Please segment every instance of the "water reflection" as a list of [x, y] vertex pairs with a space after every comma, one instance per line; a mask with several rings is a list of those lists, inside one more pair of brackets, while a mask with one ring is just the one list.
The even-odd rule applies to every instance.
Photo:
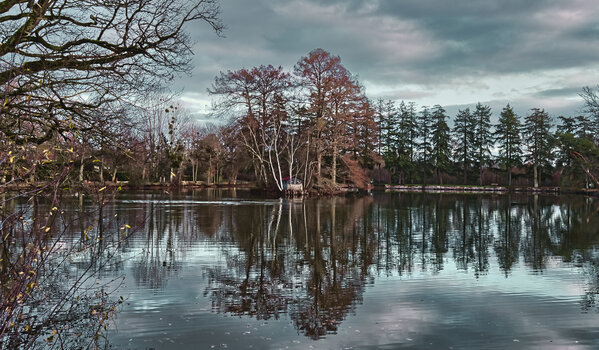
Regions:
[[251, 206], [236, 215], [226, 216], [231, 220], [223, 222], [239, 249], [227, 249], [223, 252], [226, 257], [226, 266], [208, 269], [209, 282], [204, 295], [211, 297], [214, 311], [254, 316], [259, 319], [278, 318], [281, 313], [288, 313], [298, 330], [315, 339], [337, 330], [338, 325], [360, 300], [364, 285], [370, 277], [367, 269], [372, 264], [377, 244], [372, 223], [365, 221], [373, 220], [367, 213], [373, 201], [367, 197], [361, 200], [348, 200], [337, 198], [326, 200], [299, 202], [282, 201], [271, 206]]
[[336, 333], [344, 319], [357, 312], [367, 285], [373, 284], [379, 275], [413, 276], [424, 273], [436, 275], [448, 267], [466, 272], [475, 279], [487, 274], [496, 265], [507, 279], [513, 268], [523, 263], [531, 273], [543, 273], [556, 260], [577, 264], [588, 280], [588, 287], [580, 299], [583, 310], [594, 308], [599, 287], [595, 252], [598, 236], [598, 202], [592, 199], [581, 197], [552, 197], [515, 195], [495, 196], [431, 194], [381, 194], [372, 196], [300, 200], [260, 200], [235, 197], [229, 193], [219, 194], [194, 193], [179, 196], [159, 194], [125, 195], [116, 204], [105, 209], [105, 218], [117, 217], [116, 222], [106, 219], [105, 225], [116, 228], [126, 222], [144, 227], [120, 247], [120, 253], [132, 261], [132, 277], [139, 286], [151, 289], [164, 289], [170, 279], [177, 278], [195, 256], [210, 252], [218, 257], [219, 264], [200, 264], [201, 276], [205, 280], [202, 295], [210, 300], [213, 313], [243, 315], [261, 320], [277, 319], [284, 315], [289, 317], [298, 331], [313, 339]]
[[[138, 290], [169, 294], [169, 283], [192, 283], [189, 276], [199, 280], [199, 296], [210, 302], [210, 312], [221, 315], [234, 315], [260, 320], [288, 319], [298, 332], [312, 339], [319, 339], [339, 332], [343, 322], [353, 315], [360, 316], [360, 307], [370, 286], [377, 284], [382, 277], [391, 276], [407, 279], [462, 273], [474, 281], [496, 273], [503, 279], [510, 279], [514, 270], [524, 269], [530, 274], [543, 274], [558, 266], [569, 264], [584, 277], [584, 287], [579, 296], [580, 311], [596, 310], [599, 290], [599, 256], [597, 252], [599, 216], [599, 201], [581, 196], [566, 197], [513, 195], [385, 194], [366, 196], [297, 200], [252, 198], [247, 192], [200, 191], [177, 194], [153, 193], [132, 193], [120, 195], [99, 214], [91, 202], [73, 204], [77, 224], [69, 226], [73, 236], [104, 235], [84, 261], [107, 259], [105, 246], [117, 247], [112, 263], [101, 271], [106, 279], [125, 274]], [[118, 240], [123, 225], [130, 225], [134, 231], [126, 241]], [[92, 232], [85, 231], [95, 220], [101, 222]], [[191, 304], [196, 301], [191, 298], [181, 302]]]

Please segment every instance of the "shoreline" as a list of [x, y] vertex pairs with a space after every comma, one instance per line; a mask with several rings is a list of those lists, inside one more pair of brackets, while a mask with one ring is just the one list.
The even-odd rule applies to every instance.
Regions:
[[[451, 185], [423, 185], [419, 184], [403, 185], [377, 185], [363, 189], [351, 187], [340, 186], [337, 190], [320, 192], [314, 189], [308, 190], [301, 194], [296, 194], [291, 196], [322, 196], [341, 195], [356, 192], [366, 191], [403, 192], [448, 193], [466, 193], [493, 194], [516, 193], [545, 194], [575, 194], [599, 196], [599, 189], [569, 188], [561, 188], [557, 186], [535, 188], [531, 187], [515, 186], [511, 187], [505, 186]], [[143, 183], [132, 184], [127, 181], [117, 182], [108, 181], [102, 184], [98, 182], [89, 182], [63, 187], [64, 190], [76, 190], [82, 187], [94, 188], [98, 189], [104, 188], [126, 190], [156, 190], [179, 189], [244, 189], [268, 193], [279, 192], [271, 190], [258, 188], [254, 183], [239, 183], [209, 184], [202, 182], [183, 181], [179, 184], [161, 183]], [[40, 189], [45, 187], [48, 183], [26, 184], [12, 184], [0, 184], [0, 193], [9, 192]], [[288, 193], [283, 192], [280, 194], [289, 196]]]
[[516, 187], [500, 186], [491, 186], [447, 185], [384, 185], [385, 192], [415, 192], [438, 193], [494, 193], [498, 194], [513, 193], [546, 194], [552, 194], [556, 195], [565, 194], [599, 195], [599, 191], [595, 189], [562, 188], [557, 186], [547, 187], [524, 187], [520, 186]]

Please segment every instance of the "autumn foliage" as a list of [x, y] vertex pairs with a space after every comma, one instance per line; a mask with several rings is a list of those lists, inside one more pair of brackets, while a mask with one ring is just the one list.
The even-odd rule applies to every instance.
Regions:
[[256, 179], [263, 186], [282, 190], [285, 178], [300, 178], [307, 187], [336, 187], [341, 183], [363, 188], [368, 182], [365, 177], [366, 169], [372, 168], [378, 159], [375, 154], [377, 126], [374, 120], [374, 112], [359, 83], [341, 63], [341, 59], [319, 48], [298, 60], [293, 73], [285, 72], [282, 67], [264, 66], [219, 73], [209, 92], [219, 98], [217, 109], [230, 117], [236, 133], [250, 156]]

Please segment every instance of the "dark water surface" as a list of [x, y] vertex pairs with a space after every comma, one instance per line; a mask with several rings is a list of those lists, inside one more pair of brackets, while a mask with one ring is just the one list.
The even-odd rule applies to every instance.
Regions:
[[140, 192], [117, 195], [116, 201], [103, 209], [105, 231], [107, 235], [126, 224], [131, 226], [132, 236], [118, 247], [118, 263], [105, 269], [102, 279], [126, 277], [117, 294], [126, 298], [107, 335], [112, 348], [149, 349], [389, 349], [412, 348], [449, 349], [599, 349], [599, 316], [596, 298], [599, 288], [599, 201], [580, 196], [477, 195], [376, 193], [372, 195], [300, 200], [259, 199], [246, 192], [227, 190], [205, 190], [178, 194]]

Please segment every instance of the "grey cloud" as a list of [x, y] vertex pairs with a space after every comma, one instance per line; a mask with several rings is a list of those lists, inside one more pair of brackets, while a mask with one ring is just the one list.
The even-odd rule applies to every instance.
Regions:
[[[380, 86], [382, 91], [408, 91], [404, 85], [418, 86], [426, 92], [465, 86], [485, 90], [486, 86], [473, 86], [481, 78], [523, 73], [540, 73], [560, 69], [575, 69], [596, 66], [599, 55], [599, 9], [593, 0], [502, 0], [457, 0], [453, 1], [435, 0], [352, 0], [348, 1], [284, 0], [277, 1], [261, 0], [222, 0], [222, 19], [227, 27], [223, 38], [215, 36], [206, 25], [199, 22], [190, 26], [189, 31], [196, 43], [194, 47], [196, 67], [192, 77], [184, 77], [175, 83], [175, 87], [203, 94], [209, 100], [206, 90], [219, 72], [264, 64], [282, 65], [290, 70], [300, 57], [319, 47], [341, 57], [344, 64], [370, 86]], [[425, 96], [388, 92], [373, 97], [417, 99]], [[529, 93], [539, 98], [560, 97], [547, 90]], [[567, 90], [571, 85], [554, 87]]]
[[[467, 0], [449, 1], [417, 0], [401, 1], [351, 1], [345, 10], [360, 12], [360, 9], [370, 8], [370, 16], [390, 17], [416, 23], [423, 32], [430, 33], [441, 45], [436, 55], [413, 61], [409, 68], [425, 73], [445, 76], [488, 73], [514, 73], [545, 69], [565, 68], [594, 63], [599, 55], [599, 36], [592, 35], [598, 31], [598, 23], [593, 14], [597, 12], [597, 8], [593, 1], [579, 1], [575, 0], [558, 2], [547, 0], [525, 1], [471, 1]], [[573, 14], [586, 18], [586, 22], [576, 23], [577, 18], [568, 18], [561, 13], [574, 8], [579, 8], [581, 12]], [[409, 75], [400, 74], [402, 78], [409, 78]], [[402, 42], [396, 43], [401, 48]]]
[[570, 88], [565, 88], [549, 89], [537, 92], [535, 95], [539, 97], [577, 97], [582, 92], [582, 88], [580, 87], [574, 87], [572, 88], [568, 87]]
[[[581, 104], [577, 101], [570, 101], [561, 103], [556, 106], [548, 106], [542, 103], [538, 103], [536, 98], [529, 96], [524, 96], [518, 99], [506, 100], [502, 99], [486, 101], [479, 101], [484, 105], [490, 106], [492, 111], [492, 123], [497, 123], [500, 114], [504, 107], [508, 104], [513, 108], [514, 112], [522, 118], [529, 114], [532, 108], [544, 108], [554, 119], [559, 115], [569, 116], [581, 113]], [[473, 109], [478, 101], [474, 101], [472, 104], [450, 105], [444, 106], [444, 107], [452, 122], [458, 111], [467, 108]]]

